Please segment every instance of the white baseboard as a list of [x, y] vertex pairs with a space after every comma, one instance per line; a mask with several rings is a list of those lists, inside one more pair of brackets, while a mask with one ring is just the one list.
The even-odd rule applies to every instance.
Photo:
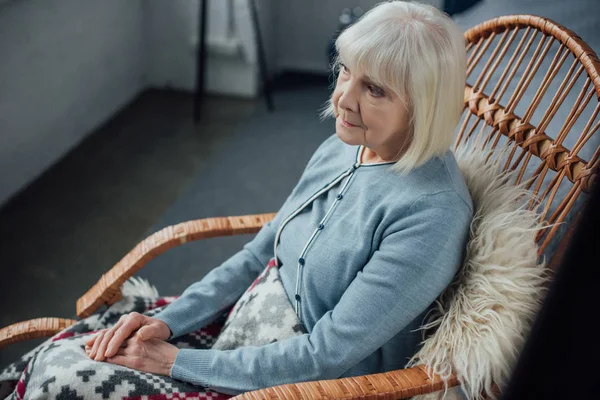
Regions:
[[210, 55], [207, 60], [205, 80], [205, 89], [207, 93], [235, 96], [249, 98], [254, 98], [258, 96], [258, 69], [256, 65], [247, 63], [240, 57], [222, 57]]

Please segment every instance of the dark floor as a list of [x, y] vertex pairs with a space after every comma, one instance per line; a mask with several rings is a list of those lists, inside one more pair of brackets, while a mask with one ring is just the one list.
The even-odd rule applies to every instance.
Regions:
[[[275, 211], [289, 193], [312, 152], [333, 130], [333, 123], [319, 123], [317, 110], [327, 98], [327, 81], [320, 78], [278, 84], [275, 96], [276, 112], [267, 114], [263, 101], [210, 97], [205, 101], [201, 123], [195, 127], [192, 118], [192, 95], [154, 90], [144, 93], [0, 210], [0, 269], [4, 278], [0, 282], [0, 327], [19, 321], [44, 316], [74, 317], [76, 300], [108, 269], [149, 233], [169, 224], [207, 216], [237, 215]], [[250, 237], [239, 237], [186, 245], [151, 262], [140, 274], [155, 284], [161, 294], [172, 295], [180, 292], [236, 251]], [[0, 351], [0, 366], [12, 361], [16, 356], [40, 341], [12, 345]]]
[[[44, 316], [73, 317], [75, 300], [94, 283], [106, 269], [116, 262], [147, 234], [148, 230], [177, 198], [202, 168], [214, 141], [229, 136], [238, 123], [249, 116], [256, 107], [256, 101], [211, 97], [205, 103], [202, 123], [195, 129], [191, 115], [193, 95], [153, 90], [142, 94], [112, 120], [108, 122], [24, 191], [0, 210], [0, 241], [3, 249], [0, 253], [0, 267], [6, 279], [0, 281], [1, 326], [27, 319]], [[12, 349], [1, 350], [0, 364], [5, 361], [4, 353]]]

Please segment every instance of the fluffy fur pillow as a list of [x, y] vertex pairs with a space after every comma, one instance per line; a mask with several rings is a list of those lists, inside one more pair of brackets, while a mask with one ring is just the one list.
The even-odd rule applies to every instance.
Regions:
[[[527, 210], [525, 205], [531, 198], [531, 193], [513, 183], [512, 174], [501, 172], [501, 157], [493, 157], [493, 161], [485, 162], [490, 153], [475, 146], [463, 146], [454, 153], [468, 186], [475, 206], [475, 214], [463, 267], [449, 288], [441, 295], [423, 330], [435, 329], [435, 333], [424, 341], [423, 346], [411, 361], [410, 365], [425, 364], [433, 372], [447, 378], [452, 372], [457, 374], [464, 392], [471, 399], [478, 399], [483, 391], [491, 393], [492, 384], [496, 382], [502, 388], [507, 382], [538, 310], [545, 292], [544, 285], [546, 278], [544, 272], [545, 262], [537, 257], [537, 246], [534, 239], [537, 231], [543, 227], [536, 212]], [[417, 398], [459, 398], [457, 389], [446, 392], [440, 392]]]

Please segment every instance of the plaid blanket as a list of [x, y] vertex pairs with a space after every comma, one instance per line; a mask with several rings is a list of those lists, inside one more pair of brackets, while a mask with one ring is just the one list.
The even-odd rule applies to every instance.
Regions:
[[[29, 399], [49, 399], [74, 400], [93, 399], [162, 400], [175, 399], [226, 400], [231, 396], [167, 377], [142, 372], [117, 365], [92, 360], [85, 354], [85, 343], [91, 333], [113, 326], [123, 314], [135, 311], [151, 316], [157, 313], [175, 299], [175, 297], [162, 297], [138, 293], [134, 295], [124, 295], [123, 299], [105, 310], [80, 321], [54, 336], [0, 372], [0, 398], [7, 398], [12, 400]], [[216, 322], [203, 328], [196, 332], [171, 340], [170, 343], [180, 348], [210, 349], [218, 336], [225, 318], [224, 315]]]

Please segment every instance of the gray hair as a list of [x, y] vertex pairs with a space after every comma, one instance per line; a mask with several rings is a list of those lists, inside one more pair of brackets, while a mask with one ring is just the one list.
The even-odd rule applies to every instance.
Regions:
[[[338, 57], [333, 67], [336, 72], [341, 61], [351, 69], [363, 71], [377, 85], [391, 89], [402, 99], [408, 99], [406, 106], [410, 114], [411, 142], [401, 158], [393, 167], [398, 173], [405, 173], [423, 164], [435, 156], [442, 156], [452, 145], [455, 130], [463, 108], [466, 73], [466, 55], [465, 40], [459, 27], [444, 13], [429, 5], [402, 1], [389, 1], [378, 5], [369, 11], [357, 22], [341, 33], [336, 42]], [[322, 112], [323, 118], [335, 115], [331, 99]]]

